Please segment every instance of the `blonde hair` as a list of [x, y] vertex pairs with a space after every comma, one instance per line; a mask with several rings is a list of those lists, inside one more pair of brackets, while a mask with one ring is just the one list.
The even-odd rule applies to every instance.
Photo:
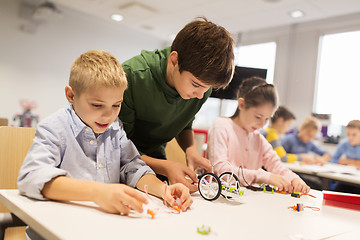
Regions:
[[304, 129], [308, 129], [310, 128], [315, 130], [319, 130], [321, 126], [319, 121], [314, 117], [308, 117], [308, 119], [307, 117], [303, 123], [302, 122], [301, 128]]
[[70, 87], [78, 94], [80, 94], [85, 90], [91, 87], [99, 85], [107, 87], [120, 87], [126, 89], [127, 87], [127, 82], [126, 75], [117, 59], [109, 53], [105, 51], [99, 50], [91, 50], [80, 55], [73, 63], [71, 67], [69, 82]]
[[346, 128], [356, 128], [360, 129], [360, 120], [354, 120], [350, 121], [347, 125]]

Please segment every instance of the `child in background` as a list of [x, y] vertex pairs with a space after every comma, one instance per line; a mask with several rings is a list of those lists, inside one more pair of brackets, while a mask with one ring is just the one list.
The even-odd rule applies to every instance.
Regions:
[[[327, 152], [318, 146], [313, 142], [320, 128], [320, 124], [316, 118], [312, 117], [308, 117], [302, 124], [298, 132], [286, 135], [282, 140], [281, 143], [287, 153], [297, 154], [301, 156], [299, 160], [303, 163], [310, 164], [322, 164], [329, 161], [331, 157]], [[312, 152], [318, 155], [320, 155], [316, 157], [312, 156], [308, 153]]]
[[276, 152], [280, 158], [282, 162], [286, 162], [291, 163], [296, 161], [301, 157], [295, 154], [288, 154], [285, 150], [281, 144], [281, 141], [278, 134], [285, 134], [288, 130], [288, 129], [292, 122], [296, 119], [293, 113], [289, 111], [286, 107], [280, 105], [271, 119], [270, 126], [265, 129], [260, 131], [271, 145]]
[[[273, 85], [267, 84], [264, 79], [257, 77], [252, 77], [243, 81], [238, 90], [238, 107], [234, 115], [230, 118], [218, 118], [209, 131], [209, 136], [207, 154], [213, 166], [215, 174], [220, 175], [221, 173], [229, 171], [237, 174], [242, 185], [246, 186], [256, 183], [263, 183], [270, 184], [277, 187], [281, 191], [294, 192], [302, 192], [306, 193], [311, 189], [297, 175], [285, 167], [281, 162], [279, 157], [270, 144], [257, 129], [262, 128], [277, 108], [277, 93]], [[263, 165], [267, 171], [262, 169]]]
[[[331, 159], [331, 162], [340, 164], [345, 165], [351, 165], [360, 168], [360, 120], [351, 120], [346, 127], [346, 134], [347, 138], [340, 142], [335, 153], [334, 154]], [[344, 192], [351, 193], [360, 194], [360, 188], [352, 185], [347, 184], [340, 182], [336, 182], [334, 186], [334, 190], [340, 192]]]
[[[48, 199], [67, 201], [93, 201], [106, 212], [125, 215], [129, 213], [131, 208], [142, 213], [142, 203], [147, 203], [145, 196], [133, 188], [135, 187], [143, 191], [146, 184], [149, 193], [162, 198], [171, 206], [175, 201], [172, 195], [177, 195], [183, 204], [184, 211], [193, 203], [188, 190], [183, 184], [176, 184], [166, 187], [164, 183], [157, 179], [152, 169], [141, 160], [137, 150], [131, 141], [127, 139], [125, 132], [118, 116], [123, 98], [123, 93], [127, 86], [126, 76], [119, 62], [110, 53], [95, 50], [84, 53], [72, 63], [69, 85], [65, 87], [65, 95], [70, 104], [65, 108], [46, 118], [38, 124], [34, 141], [26, 157], [20, 170], [17, 183], [20, 193], [39, 200]], [[38, 238], [37, 234], [28, 228], [27, 233], [29, 238]]]
[[[346, 134], [347, 138], [340, 142], [335, 153], [334, 154], [331, 159], [331, 162], [336, 163], [338, 163], [344, 165], [352, 165], [358, 167], [360, 167], [360, 121], [358, 120], [351, 120], [346, 127]], [[340, 158], [342, 155], [346, 155], [344, 157]]]

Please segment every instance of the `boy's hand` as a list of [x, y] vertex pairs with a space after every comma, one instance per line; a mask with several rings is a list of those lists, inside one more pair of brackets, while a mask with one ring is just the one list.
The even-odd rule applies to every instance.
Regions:
[[193, 147], [188, 147], [190, 148], [187, 148], [185, 153], [188, 166], [193, 171], [199, 167], [205, 170], [205, 172], [212, 172], [212, 167], [209, 160], [205, 158], [198, 154], [197, 150]]
[[345, 165], [351, 164], [350, 163], [350, 161], [346, 158], [341, 158], [340, 160], [339, 158], [338, 164]]
[[268, 184], [278, 187], [279, 192], [280, 191], [293, 192], [293, 187], [283, 176], [275, 174], [271, 174], [269, 180]]
[[180, 198], [181, 204], [181, 209], [182, 211], [186, 211], [191, 205], [193, 202], [193, 201], [190, 195], [189, 190], [186, 186], [180, 183], [178, 183], [171, 185], [167, 186], [167, 188], [165, 192], [165, 196], [163, 196], [163, 199], [172, 207], [175, 201], [175, 200], [173, 196], [175, 195]]
[[99, 183], [95, 189], [93, 196], [93, 201], [101, 207], [106, 212], [124, 215], [128, 215], [131, 209], [141, 213], [143, 210], [142, 203], [147, 203], [148, 201], [145, 196], [133, 188], [123, 184], [105, 184]]
[[193, 171], [188, 167], [183, 164], [168, 160], [170, 161], [166, 161], [167, 166], [166, 170], [168, 179], [170, 184], [181, 183], [185, 185], [190, 191], [191, 192], [196, 192], [198, 189], [197, 185], [193, 184], [184, 177], [188, 176], [195, 184], [196, 182], [197, 184], [198, 180], [194, 171]]
[[306, 185], [306, 183], [300, 178], [295, 178], [291, 181], [291, 185], [293, 186], [293, 192], [309, 193], [308, 192], [310, 191], [310, 187]]
[[302, 161], [301, 162], [301, 163], [306, 164], [315, 164], [316, 162], [315, 158], [312, 156], [308, 154], [301, 154]]
[[321, 165], [322, 165], [327, 162], [331, 159], [331, 156], [328, 154], [324, 154], [323, 156], [317, 157], [315, 158], [316, 162], [317, 163]]

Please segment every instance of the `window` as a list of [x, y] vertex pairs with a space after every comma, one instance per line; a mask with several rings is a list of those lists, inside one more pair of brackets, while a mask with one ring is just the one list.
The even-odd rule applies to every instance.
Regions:
[[328, 131], [336, 131], [334, 134], [328, 133], [328, 135], [340, 135], [340, 125], [346, 125], [351, 120], [356, 119], [360, 119], [360, 112], [355, 108], [360, 101], [360, 96], [359, 92], [360, 86], [360, 66], [360, 31], [349, 32], [334, 34], [328, 34], [323, 36], [320, 40], [319, 55], [318, 72], [314, 106], [315, 113], [322, 113], [331, 114], [331, 124]]
[[[235, 59], [235, 65], [245, 67], [256, 68], [260, 68], [267, 69], [267, 83], [273, 83], [274, 69], [275, 64], [276, 48], [276, 42], [267, 42], [269, 43], [253, 44], [254, 45], [241, 46], [234, 49]], [[195, 118], [193, 125], [194, 128], [206, 129], [210, 128], [216, 118], [220, 116], [228, 117], [232, 116], [235, 111], [237, 107], [237, 100], [221, 100], [217, 98], [209, 98], [198, 113]]]
[[274, 71], [276, 52], [276, 42], [268, 42], [266, 43], [256, 44], [244, 46], [240, 46], [240, 47], [235, 49], [235, 65], [245, 67], [260, 68], [267, 69], [267, 79], [266, 79], [268, 83], [273, 83]]

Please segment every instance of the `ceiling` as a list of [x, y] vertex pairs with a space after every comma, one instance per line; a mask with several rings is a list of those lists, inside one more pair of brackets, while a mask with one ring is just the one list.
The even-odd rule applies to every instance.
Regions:
[[[360, 0], [149, 0], [138, 0], [134, 1], [130, 0], [52, 0], [52, 3], [56, 4], [60, 10], [64, 11], [69, 8], [103, 19], [110, 21], [110, 14], [117, 13], [124, 15], [124, 20], [116, 24], [124, 25], [131, 28], [146, 32], [152, 35], [167, 41], [171, 40], [174, 36], [184, 25], [198, 16], [205, 16], [210, 20], [225, 27], [233, 34], [248, 31], [309, 21], [314, 20], [325, 19], [330, 17], [360, 12]], [[303, 18], [294, 19], [289, 16], [289, 11], [300, 9], [306, 14]], [[41, 0], [33, 0], [39, 3], [46, 2]]]

